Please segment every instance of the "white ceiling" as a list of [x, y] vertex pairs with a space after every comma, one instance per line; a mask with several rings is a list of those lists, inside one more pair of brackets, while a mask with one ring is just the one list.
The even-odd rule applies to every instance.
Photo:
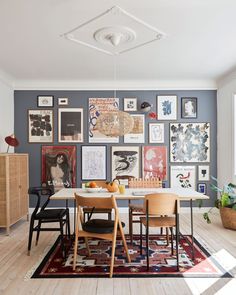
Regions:
[[[214, 88], [215, 81], [229, 72], [236, 66], [236, 0], [148, 0], [144, 1], [134, 0], [111, 1], [107, 0], [19, 0], [0, 0], [0, 70], [14, 81], [15, 88], [46, 88], [59, 86], [63, 89], [72, 87], [83, 88], [108, 88], [115, 84], [119, 88], [142, 88], [173, 87]], [[115, 5], [119, 6], [135, 16], [166, 34], [165, 38], [117, 57], [117, 81], [113, 80], [114, 71], [113, 66], [113, 57], [84, 46], [71, 42], [60, 36], [66, 32], [104, 12]]]

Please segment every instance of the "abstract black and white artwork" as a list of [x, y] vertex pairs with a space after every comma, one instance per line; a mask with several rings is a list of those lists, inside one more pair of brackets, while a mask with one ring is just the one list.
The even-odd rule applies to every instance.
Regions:
[[210, 162], [210, 123], [170, 123], [170, 162]]
[[200, 165], [202, 166], [198, 166], [198, 180], [201, 181], [209, 181], [210, 179], [210, 166], [208, 165], [202, 165], [204, 166]]
[[175, 95], [158, 95], [157, 98], [157, 116], [158, 120], [177, 120], [177, 96]]
[[171, 176], [171, 188], [190, 188], [195, 189], [196, 183], [196, 167], [194, 166], [171, 166], [170, 174]]
[[197, 98], [195, 97], [182, 97], [181, 100], [181, 117], [184, 118], [189, 119], [193, 118], [197, 118]]
[[137, 146], [113, 146], [112, 149], [112, 179], [117, 178], [124, 184], [128, 184], [128, 178], [131, 176], [137, 178], [139, 178], [139, 166], [140, 156], [139, 147]]

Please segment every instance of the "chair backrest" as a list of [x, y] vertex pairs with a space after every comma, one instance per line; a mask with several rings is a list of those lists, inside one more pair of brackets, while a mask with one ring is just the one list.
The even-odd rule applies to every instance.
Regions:
[[162, 187], [162, 181], [158, 178], [143, 179], [141, 178], [131, 178], [133, 179], [129, 179], [128, 184], [129, 188], [158, 188]]
[[179, 199], [178, 195], [174, 194], [166, 193], [158, 193], [156, 194], [151, 194], [145, 195], [145, 197], [144, 208], [147, 213], [147, 205], [148, 207], [148, 214], [151, 215], [168, 215], [177, 214], [178, 212], [179, 203]]
[[30, 187], [28, 190], [28, 194], [37, 196], [37, 200], [35, 208], [32, 214], [33, 217], [38, 211], [40, 207], [41, 203], [41, 196], [47, 196], [46, 202], [45, 200], [43, 204], [41, 207], [41, 211], [45, 209], [48, 204], [50, 200], [50, 196], [53, 194], [53, 190], [51, 188], [43, 187]]
[[96, 182], [97, 186], [99, 187], [106, 188], [107, 186], [106, 181], [98, 180], [94, 180], [92, 181]]

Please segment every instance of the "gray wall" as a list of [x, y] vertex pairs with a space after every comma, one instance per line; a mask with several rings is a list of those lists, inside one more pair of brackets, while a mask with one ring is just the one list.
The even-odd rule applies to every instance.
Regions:
[[[37, 95], [54, 95], [54, 145], [58, 144], [57, 124], [58, 112], [57, 97], [69, 97], [69, 105], [66, 107], [82, 107], [84, 110], [84, 142], [81, 144], [77, 144], [77, 186], [81, 186], [81, 145], [88, 145], [88, 98], [93, 97], [113, 97], [113, 91], [29, 91], [17, 90], [14, 95], [15, 103], [15, 133], [20, 142], [20, 146], [16, 148], [16, 152], [29, 154], [30, 172], [30, 186], [39, 186], [41, 182], [41, 144], [28, 143], [28, 138], [27, 113], [28, 109], [37, 109]], [[217, 116], [216, 91], [212, 90], [184, 91], [166, 91], [118, 91], [116, 96], [120, 98], [120, 109], [123, 110], [123, 97], [137, 97], [139, 106], [144, 100], [154, 105], [152, 111], [156, 112], [156, 96], [163, 94], [174, 94], [178, 96], [178, 118], [177, 122], [210, 122], [211, 127], [210, 174], [217, 177], [217, 140]], [[181, 97], [198, 97], [198, 115], [197, 119], [181, 119]], [[108, 163], [107, 180], [111, 179], [110, 151], [112, 145], [123, 145], [123, 138], [121, 136], [119, 144], [107, 144], [107, 159]], [[169, 158], [169, 121], [163, 121], [165, 124], [165, 144], [168, 148], [168, 168], [170, 167]], [[214, 204], [215, 194], [210, 189], [208, 181], [207, 186], [207, 194], [211, 196], [211, 200], [204, 202], [203, 206], [210, 206]], [[156, 122], [156, 120], [149, 119], [146, 115], [145, 134], [145, 145], [152, 145], [148, 143], [148, 122]], [[65, 204], [61, 202], [55, 201], [51, 204], [57, 206]], [[168, 171], [168, 180], [165, 186], [169, 186], [169, 168]], [[120, 206], [127, 206], [127, 202], [122, 202]], [[30, 199], [30, 206], [33, 207], [34, 201]], [[144, 144], [132, 144], [141, 146]], [[202, 163], [190, 163], [197, 165]], [[132, 113], [142, 113], [138, 111]], [[188, 165], [189, 163], [185, 163], [182, 165]], [[207, 165], [209, 163], [203, 163]]]

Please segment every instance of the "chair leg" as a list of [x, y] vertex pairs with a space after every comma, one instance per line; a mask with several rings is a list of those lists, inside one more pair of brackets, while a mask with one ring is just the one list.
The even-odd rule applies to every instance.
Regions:
[[173, 257], [173, 228], [172, 227], [170, 228], [171, 234], [171, 254]]
[[117, 232], [117, 228], [118, 227], [114, 228], [114, 233], [112, 243], [112, 253], [111, 257], [110, 272], [109, 277], [112, 278], [113, 274], [114, 262], [115, 252], [116, 244]]
[[108, 220], [111, 220], [112, 219], [111, 212], [109, 212], [108, 215]]
[[73, 269], [74, 271], [76, 267], [77, 253], [78, 243], [78, 239], [79, 223], [79, 219], [77, 215], [76, 225], [75, 234], [74, 250], [73, 263]]
[[149, 272], [149, 229], [147, 225], [146, 230], [146, 253], [147, 265], [147, 269]]
[[60, 227], [61, 241], [61, 250], [64, 257], [65, 259], [66, 257], [66, 252], [64, 242], [64, 238], [63, 225], [63, 221], [61, 218], [60, 223]]
[[166, 229], [166, 238], [167, 242], [166, 246], [169, 246], [169, 231], [167, 226]]
[[132, 209], [129, 208], [129, 233], [131, 246], [133, 243], [133, 224], [132, 220], [133, 222], [132, 213]]
[[91, 256], [90, 248], [89, 247], [88, 238], [85, 237], [84, 240], [85, 238], [85, 242], [86, 248], [88, 252], [88, 256]]
[[39, 238], [41, 227], [41, 220], [39, 220], [38, 223], [37, 229], [36, 242], [35, 244], [37, 247]]
[[31, 216], [29, 231], [28, 247], [28, 255], [30, 255], [31, 246], [32, 242], [33, 232], [34, 224], [34, 220]]
[[131, 263], [131, 260], [128, 249], [125, 237], [123, 230], [122, 225], [119, 219], [118, 223], [120, 234], [122, 238], [123, 243], [127, 258], [128, 263]]
[[179, 271], [179, 217], [177, 213], [176, 220], [176, 250], [177, 266], [177, 271]]
[[140, 221], [140, 255], [142, 255], [142, 224]]
[[70, 240], [70, 214], [68, 209], [67, 214], [67, 233]]

